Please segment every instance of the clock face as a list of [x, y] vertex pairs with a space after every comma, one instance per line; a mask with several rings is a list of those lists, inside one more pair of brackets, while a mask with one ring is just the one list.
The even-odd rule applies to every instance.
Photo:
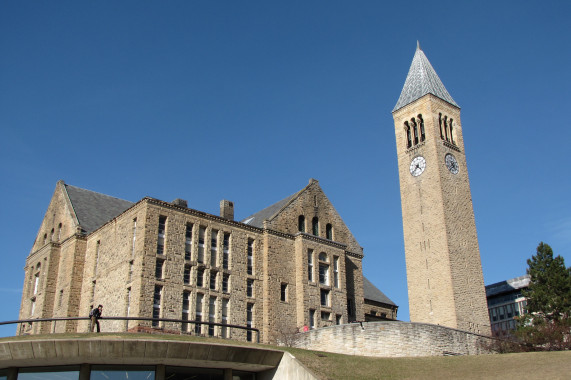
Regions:
[[451, 173], [456, 175], [459, 171], [459, 165], [457, 161], [453, 155], [451, 154], [446, 154], [445, 158], [445, 162], [446, 166]]
[[425, 169], [426, 165], [426, 161], [425, 158], [421, 156], [416, 156], [412, 161], [410, 165], [410, 171], [411, 175], [415, 176], [415, 177], [420, 175], [421, 174], [422, 174]]

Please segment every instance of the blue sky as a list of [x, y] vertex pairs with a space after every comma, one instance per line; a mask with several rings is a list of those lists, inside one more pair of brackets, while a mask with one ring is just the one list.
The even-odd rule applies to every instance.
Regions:
[[[485, 284], [523, 275], [538, 242], [545, 241], [571, 265], [570, 122], [571, 98], [570, 3], [565, 1], [394, 2], [366, 1], [175, 1], [89, 2], [3, 1], [0, 5], [0, 237], [3, 249], [0, 270], [0, 321], [18, 319], [25, 262], [57, 181], [133, 201], [149, 196], [169, 201], [178, 198], [188, 199], [190, 207], [217, 215], [220, 199], [234, 200], [239, 220], [303, 188], [310, 178], [316, 178], [365, 251], [364, 274], [399, 306], [399, 319], [409, 320], [396, 150], [391, 110], [398, 99], [418, 41], [455, 101], [462, 107], [462, 122]], [[15, 327], [3, 327], [0, 335], [12, 335]]]

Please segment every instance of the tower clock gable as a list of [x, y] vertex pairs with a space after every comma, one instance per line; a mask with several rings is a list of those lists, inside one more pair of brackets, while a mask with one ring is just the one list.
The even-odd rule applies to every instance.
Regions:
[[437, 324], [482, 333], [489, 333], [489, 324], [483, 279], [466, 162], [460, 117], [460, 109], [446, 89], [418, 44], [417, 49], [401, 94], [393, 111], [399, 171], [409, 302], [411, 321]]

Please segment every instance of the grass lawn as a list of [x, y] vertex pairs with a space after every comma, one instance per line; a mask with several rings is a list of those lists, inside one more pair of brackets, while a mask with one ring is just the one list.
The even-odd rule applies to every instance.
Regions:
[[398, 358], [377, 358], [329, 353], [235, 341], [201, 337], [174, 335], [101, 333], [103, 334], [57, 334], [24, 336], [0, 338], [0, 340], [54, 339], [116, 338], [148, 339], [204, 342], [222, 344], [239, 345], [288, 351], [320, 379], [343, 380], [360, 379], [440, 379], [448, 380], [457, 379], [500, 379], [505, 380], [540, 379], [544, 380], [571, 379], [571, 351], [465, 356], [442, 357]]

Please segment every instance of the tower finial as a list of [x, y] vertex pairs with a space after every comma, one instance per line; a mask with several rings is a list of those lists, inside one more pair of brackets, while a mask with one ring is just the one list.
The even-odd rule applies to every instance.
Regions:
[[420, 46], [418, 39], [417, 41], [417, 46], [416, 50], [422, 50]]

